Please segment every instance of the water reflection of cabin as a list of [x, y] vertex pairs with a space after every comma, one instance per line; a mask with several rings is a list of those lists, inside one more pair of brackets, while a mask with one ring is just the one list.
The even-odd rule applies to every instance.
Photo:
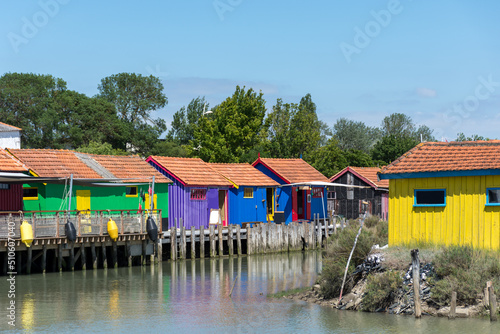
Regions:
[[228, 223], [229, 206], [228, 197], [228, 191], [234, 185], [213, 169], [209, 165], [199, 158], [183, 158], [155, 156], [151, 156], [146, 160], [160, 172], [174, 181], [169, 190], [169, 227], [173, 227], [176, 223], [179, 228], [181, 219], [185, 228], [191, 228], [191, 225], [198, 229], [201, 225], [208, 229], [210, 218], [211, 210], [219, 210], [221, 222], [226, 227]]
[[378, 216], [386, 221], [388, 216], [389, 180], [378, 180], [377, 174], [381, 169], [377, 167], [352, 167], [348, 166], [330, 178], [330, 182], [356, 186], [358, 187], [346, 187], [334, 186], [329, 189], [328, 196], [328, 206], [329, 212], [334, 212], [335, 215], [340, 215], [348, 219], [354, 219], [358, 218], [365, 213]]
[[[71, 208], [75, 208], [80, 211], [101, 210], [138, 210], [140, 204], [142, 208], [149, 208], [150, 200], [148, 192], [152, 176], [155, 175], [155, 186], [154, 207], [162, 210], [162, 216], [166, 219], [168, 212], [168, 185], [171, 181], [158, 172], [138, 156], [110, 156], [85, 154], [68, 150], [32, 149], [8, 149], [9, 152], [29, 169], [34, 178], [33, 182], [24, 185], [23, 191], [24, 211], [54, 211], [67, 209], [67, 205], [62, 205], [65, 198], [65, 184], [57, 184], [36, 182], [36, 177], [68, 177], [73, 174], [74, 179], [117, 179], [134, 178], [126, 183], [114, 186], [99, 187], [90, 185], [74, 185], [73, 190]], [[145, 195], [143, 200], [141, 193]]]
[[274, 221], [275, 193], [276, 188], [279, 184], [250, 165], [246, 163], [234, 163], [230, 164], [210, 163], [211, 167], [222, 175], [235, 186], [229, 190], [229, 221], [233, 224], [237, 224], [241, 225], [246, 222], [269, 222]]
[[[283, 159], [259, 158], [251, 165], [283, 186], [276, 191], [275, 210], [284, 212], [285, 222], [288, 223], [292, 221], [303, 220], [311, 220], [318, 213], [320, 218], [327, 216], [326, 209], [325, 185], [315, 186], [311, 182], [330, 182], [327, 178], [317, 170], [302, 159]], [[292, 186], [297, 183], [302, 183], [306, 185]]]

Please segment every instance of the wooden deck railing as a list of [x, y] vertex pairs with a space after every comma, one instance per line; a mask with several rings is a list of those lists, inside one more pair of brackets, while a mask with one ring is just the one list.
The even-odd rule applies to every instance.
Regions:
[[[0, 240], [8, 238], [9, 229], [14, 223], [14, 236], [9, 236], [14, 239], [20, 239], [20, 226], [24, 220], [31, 224], [34, 238], [65, 238], [65, 232], [64, 226], [68, 220], [73, 223], [77, 232], [77, 236], [107, 236], [107, 223], [110, 218], [114, 220], [117, 226], [120, 235], [127, 234], [146, 234], [146, 220], [149, 215], [148, 210], [138, 214], [136, 210], [97, 210], [81, 211], [75, 210], [73, 211], [22, 211], [8, 212], [4, 211], [0, 212]], [[153, 210], [152, 216], [157, 226], [159, 234], [161, 231], [161, 210]]]

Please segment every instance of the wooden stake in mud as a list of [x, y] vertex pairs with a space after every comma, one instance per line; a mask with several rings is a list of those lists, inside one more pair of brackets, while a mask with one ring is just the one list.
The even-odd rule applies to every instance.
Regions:
[[489, 295], [490, 315], [490, 321], [497, 321], [497, 305], [496, 296], [494, 293], [494, 289], [492, 285], [490, 285], [489, 288]]
[[454, 290], [452, 293], [451, 299], [450, 310], [448, 318], [451, 319], [455, 319], [456, 315], [456, 304], [457, 294]]
[[414, 302], [415, 318], [421, 318], [421, 309], [420, 286], [420, 271], [419, 252], [418, 248], [411, 251], [412, 265], [413, 276], [414, 298]]

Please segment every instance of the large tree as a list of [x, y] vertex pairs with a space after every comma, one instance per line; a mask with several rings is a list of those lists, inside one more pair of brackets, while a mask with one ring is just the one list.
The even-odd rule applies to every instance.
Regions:
[[164, 120], [160, 118], [154, 119], [151, 118], [151, 113], [166, 106], [167, 102], [167, 98], [163, 92], [164, 88], [159, 78], [152, 76], [143, 76], [139, 74], [131, 73], [119, 73], [103, 79], [98, 87], [99, 92], [98, 97], [101, 97], [114, 104], [116, 108], [118, 116], [125, 125], [123, 131], [127, 139], [127, 145], [120, 149], [128, 149], [143, 155], [147, 155], [156, 143], [159, 137], [166, 129], [166, 125]]
[[259, 143], [259, 139], [258, 135], [262, 128], [265, 114], [265, 101], [262, 93], [257, 94], [252, 88], [245, 91], [245, 87], [241, 88], [238, 85], [233, 95], [214, 108], [212, 114], [206, 115], [199, 120], [194, 132], [194, 137], [189, 146], [190, 154], [201, 158], [206, 161], [213, 162], [238, 162], [243, 160], [243, 156]]
[[344, 118], [339, 118], [333, 126], [333, 136], [338, 142], [339, 147], [344, 151], [351, 150], [358, 150], [369, 154], [375, 144], [381, 137], [381, 132], [378, 128], [370, 127], [359, 121], [355, 121]]
[[287, 158], [291, 157], [290, 136], [290, 125], [292, 116], [296, 111], [298, 105], [291, 103], [283, 103], [282, 99], [278, 99], [272, 110], [267, 116], [264, 123], [263, 140], [266, 149], [266, 153], [271, 157], [278, 158]]
[[48, 148], [52, 146], [57, 139], [57, 132], [58, 114], [59, 108], [56, 100], [58, 96], [66, 91], [66, 83], [62, 79], [56, 78], [50, 75], [41, 75], [29, 73], [6, 73], [0, 79], [0, 118], [3, 122], [19, 127], [23, 130], [21, 135], [23, 148]]
[[410, 136], [405, 136], [387, 135], [382, 138], [375, 146], [372, 152], [372, 160], [382, 161], [386, 163], [390, 163], [414, 147], [419, 143], [416, 139]]
[[194, 139], [194, 131], [197, 126], [198, 122], [204, 114], [207, 115], [212, 112], [209, 109], [209, 105], [205, 100], [205, 98], [198, 97], [190, 101], [187, 107], [183, 107], [174, 114], [170, 129], [166, 139], [174, 142], [179, 145], [186, 145]]

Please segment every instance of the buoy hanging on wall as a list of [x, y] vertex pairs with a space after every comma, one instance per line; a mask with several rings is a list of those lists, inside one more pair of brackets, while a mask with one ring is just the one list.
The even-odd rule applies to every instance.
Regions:
[[76, 240], [77, 233], [73, 223], [72, 223], [69, 219], [65, 225], [65, 233], [68, 240], [68, 241], [73, 242]]
[[108, 233], [110, 237], [113, 241], [116, 241], [118, 237], [118, 228], [115, 222], [115, 221], [110, 218], [109, 219], [107, 226]]
[[156, 242], [156, 241], [158, 237], [158, 230], [154, 220], [150, 215], [147, 219], [146, 230], [151, 241]]
[[33, 232], [32, 227], [25, 219], [20, 226], [21, 234], [21, 240], [24, 244], [25, 242], [26, 247], [30, 247], [33, 240]]

